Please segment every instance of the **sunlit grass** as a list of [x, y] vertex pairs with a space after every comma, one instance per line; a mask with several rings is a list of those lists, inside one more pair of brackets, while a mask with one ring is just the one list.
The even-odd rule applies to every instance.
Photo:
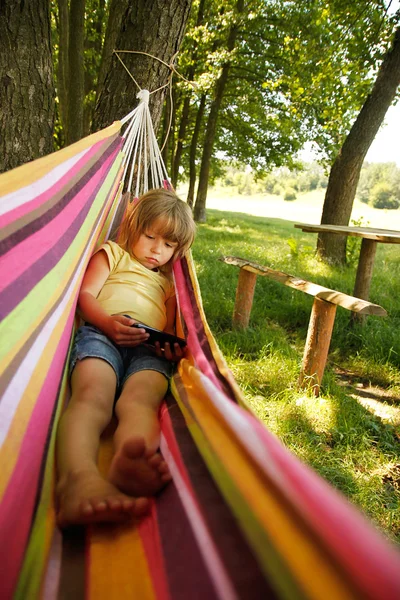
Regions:
[[[258, 277], [249, 329], [244, 332], [232, 330], [232, 316], [239, 270], [218, 260], [223, 255], [236, 255], [350, 294], [354, 286], [355, 264], [342, 268], [333, 267], [316, 260], [314, 253], [316, 238], [297, 229], [288, 221], [213, 210], [209, 210], [207, 223], [199, 226], [193, 253], [208, 322], [229, 365], [251, 408], [273, 433], [302, 460], [309, 464], [357, 505], [392, 539], [400, 541], [400, 314], [400, 249], [380, 244], [378, 248], [370, 296], [371, 301], [384, 306], [390, 315], [386, 318], [369, 317], [363, 326], [350, 327], [348, 310], [338, 308], [327, 367], [319, 399], [298, 390], [297, 384], [313, 298], [301, 292], [288, 288], [266, 278]], [[354, 384], [383, 387], [384, 397], [362, 403], [340, 379], [339, 372], [348, 374]]]

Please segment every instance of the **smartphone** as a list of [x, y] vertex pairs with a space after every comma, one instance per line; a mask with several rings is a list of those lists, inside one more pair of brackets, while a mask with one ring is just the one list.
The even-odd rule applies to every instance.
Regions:
[[151, 327], [141, 323], [135, 323], [131, 327], [141, 328], [150, 334], [148, 339], [144, 343], [154, 346], [157, 341], [160, 343], [160, 347], [163, 348], [165, 343], [168, 342], [173, 350], [173, 344], [178, 343], [181, 348], [183, 348], [187, 345], [185, 339], [176, 336]]

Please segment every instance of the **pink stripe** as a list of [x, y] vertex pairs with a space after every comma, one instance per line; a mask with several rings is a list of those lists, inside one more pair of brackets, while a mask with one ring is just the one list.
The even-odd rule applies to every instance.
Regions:
[[42, 459], [42, 452], [45, 446], [52, 414], [57, 396], [59, 384], [63, 370], [65, 357], [68, 349], [74, 314], [74, 306], [72, 306], [67, 322], [42, 388], [37, 400], [26, 432], [23, 441], [15, 468], [3, 498], [0, 514], [0, 529], [3, 541], [0, 547], [0, 564], [5, 575], [0, 582], [0, 598], [11, 598], [17, 581], [29, 535]]
[[181, 473], [178, 465], [176, 462], [167, 438], [161, 438], [161, 446], [163, 455], [167, 462], [171, 472], [172, 477], [193, 532], [206, 567], [209, 573], [212, 584], [220, 598], [226, 600], [236, 600], [237, 596], [233, 587], [233, 583], [225, 569], [223, 562], [214, 543], [212, 536], [204, 519], [202, 511], [195, 496], [191, 485], [188, 486]]
[[157, 600], [170, 600], [166, 570], [157, 518], [156, 500], [151, 499], [151, 510], [150, 514], [139, 522], [138, 530], [146, 555], [148, 566], [150, 571], [152, 584], [154, 588]]
[[174, 265], [174, 274], [176, 282], [180, 305], [185, 322], [187, 326], [188, 334], [187, 338], [188, 346], [195, 360], [198, 367], [214, 384], [218, 389], [222, 390], [222, 386], [215, 375], [202, 349], [197, 335], [195, 322], [186, 280], [182, 268], [181, 261], [177, 261]]
[[190, 486], [191, 484], [189, 476], [180, 451], [178, 443], [175, 436], [168, 407], [164, 401], [160, 410], [160, 421], [161, 429], [165, 437], [168, 441], [168, 445], [169, 449], [172, 454], [186, 485]]
[[[98, 150], [100, 146], [107, 143], [108, 139], [97, 142], [70, 170], [69, 170], [52, 186], [44, 192], [33, 199], [19, 206], [0, 217], [0, 227], [4, 227], [11, 222], [15, 221], [35, 209], [42, 204], [46, 203], [49, 199], [59, 192], [83, 167]], [[46, 187], [46, 179], [44, 178], [41, 182], [42, 187]]]
[[[387, 600], [400, 598], [400, 555], [386, 542], [345, 498], [293, 455], [253, 416], [236, 404], [231, 402], [215, 389], [212, 395], [209, 390], [208, 395], [219, 412], [221, 418], [227, 422], [235, 432], [236, 436], [251, 454], [259, 466], [274, 483], [292, 506], [308, 523], [324, 541], [331, 553], [355, 579], [369, 597]], [[257, 458], [262, 447], [266, 453], [262, 462]], [[255, 455], [251, 445], [258, 442], [259, 447]], [[254, 436], [249, 444], [249, 430]], [[241, 423], [249, 426], [242, 427]]]
[[94, 192], [98, 183], [102, 180], [104, 172], [106, 174], [119, 151], [118, 148], [107, 160], [80, 192], [52, 221], [6, 253], [0, 260], [0, 265], [2, 276], [0, 283], [0, 292], [14, 281], [33, 264], [55, 246], [62, 235]]

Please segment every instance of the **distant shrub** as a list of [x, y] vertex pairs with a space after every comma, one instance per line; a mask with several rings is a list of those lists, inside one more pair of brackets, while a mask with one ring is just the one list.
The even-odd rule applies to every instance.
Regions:
[[375, 208], [382, 209], [395, 209], [399, 208], [400, 202], [396, 197], [393, 190], [392, 186], [384, 182], [379, 182], [371, 189], [370, 196], [370, 201], [371, 205]]
[[284, 200], [287, 201], [292, 201], [296, 200], [297, 197], [296, 192], [293, 188], [287, 188], [285, 191], [284, 196]]

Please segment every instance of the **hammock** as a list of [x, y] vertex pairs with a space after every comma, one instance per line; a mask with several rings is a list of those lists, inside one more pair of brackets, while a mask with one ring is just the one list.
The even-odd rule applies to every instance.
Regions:
[[[0, 599], [70, 598], [163, 600], [283, 598], [290, 599], [400, 598], [400, 561], [398, 552], [337, 492], [289, 452], [245, 407], [239, 390], [207, 326], [191, 256], [178, 262], [174, 271], [178, 300], [191, 357], [182, 360], [172, 383], [172, 395], [167, 398], [160, 412], [162, 431], [161, 447], [174, 479], [152, 502], [151, 513], [137, 525], [96, 525], [62, 533], [56, 528], [53, 492], [55, 478], [54, 447], [56, 426], [68, 396], [66, 369], [80, 284], [91, 254], [116, 228], [123, 211], [122, 182], [133, 180], [127, 166], [143, 148], [143, 191], [150, 170], [150, 186], [162, 186], [165, 175], [150, 120], [145, 93], [140, 104], [123, 122], [131, 122], [121, 138], [121, 121], [64, 149], [0, 176], [0, 220], [1, 224], [0, 333], [1, 397], [0, 412], [1, 459], [0, 482]], [[111, 455], [111, 438], [105, 434], [99, 457], [100, 468], [106, 469]]]

